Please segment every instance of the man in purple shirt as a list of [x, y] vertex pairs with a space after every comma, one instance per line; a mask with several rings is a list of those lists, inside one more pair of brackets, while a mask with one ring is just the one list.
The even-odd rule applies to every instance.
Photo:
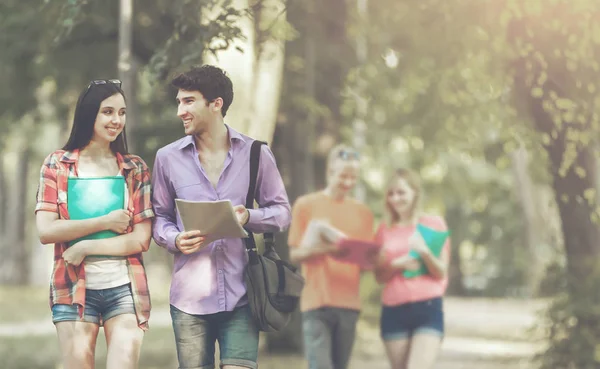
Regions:
[[246, 248], [242, 239], [223, 239], [207, 244], [202, 229], [185, 232], [175, 206], [175, 198], [197, 201], [231, 200], [240, 225], [255, 233], [280, 232], [289, 226], [291, 214], [288, 198], [272, 152], [263, 144], [258, 174], [256, 200], [261, 209], [246, 209], [244, 205], [249, 183], [249, 159], [252, 139], [236, 131], [224, 123], [224, 117], [233, 99], [232, 82], [222, 70], [206, 64], [174, 77], [172, 84], [177, 90], [177, 114], [183, 122], [186, 136], [158, 150], [153, 171], [153, 188], [152, 201], [156, 215], [153, 233], [154, 241], [174, 255], [174, 267], [170, 291], [171, 312], [180, 369], [214, 369], [215, 341], [219, 342], [221, 365], [225, 368], [257, 368], [258, 342], [258, 330], [248, 307], [243, 273], [247, 262]]

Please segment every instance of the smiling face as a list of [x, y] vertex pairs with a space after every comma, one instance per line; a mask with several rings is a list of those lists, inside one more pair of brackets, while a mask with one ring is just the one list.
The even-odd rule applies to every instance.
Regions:
[[349, 160], [337, 159], [331, 163], [328, 174], [328, 185], [337, 193], [343, 196], [347, 195], [355, 188], [360, 172], [360, 165], [358, 160]]
[[411, 186], [406, 179], [400, 177], [396, 179], [389, 189], [387, 195], [387, 202], [390, 209], [397, 214], [402, 215], [411, 215], [417, 198], [417, 190]]
[[92, 139], [94, 141], [105, 143], [111, 143], [115, 141], [124, 128], [126, 121], [126, 107], [124, 98], [119, 92], [109, 97], [102, 101], [96, 117]]
[[178, 106], [177, 115], [182, 121], [186, 135], [198, 135], [205, 131], [212, 122], [222, 116], [220, 112], [223, 102], [220, 97], [209, 103], [199, 91], [189, 91], [180, 89], [176, 98]]

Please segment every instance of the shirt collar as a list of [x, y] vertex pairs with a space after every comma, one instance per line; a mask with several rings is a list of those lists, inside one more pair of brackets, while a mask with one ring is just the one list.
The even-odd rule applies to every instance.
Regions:
[[61, 163], [62, 162], [73, 164], [76, 163], [79, 157], [79, 149], [76, 149], [72, 151], [65, 151], [60, 159]]
[[[136, 168], [136, 164], [134, 163], [132, 159], [129, 155], [125, 156], [119, 153], [116, 153], [117, 162], [120, 169], [130, 170]], [[76, 164], [78, 160], [80, 151], [79, 149], [76, 149], [72, 151], [65, 151], [60, 159], [61, 162], [72, 164]]]
[[[246, 139], [237, 131], [226, 124], [224, 125], [227, 129], [231, 145], [233, 146], [234, 142], [237, 141], [246, 142]], [[195, 146], [195, 142], [192, 135], [186, 135], [181, 141], [179, 145], [179, 149], [183, 150], [184, 149], [191, 145]]]

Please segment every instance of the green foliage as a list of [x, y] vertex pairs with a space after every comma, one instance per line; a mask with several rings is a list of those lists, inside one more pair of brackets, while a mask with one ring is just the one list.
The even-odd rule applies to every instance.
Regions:
[[[425, 0], [417, 7], [408, 2], [370, 2], [367, 26], [368, 57], [366, 63], [351, 70], [346, 85], [360, 89], [368, 102], [366, 141], [370, 144], [364, 150], [369, 162], [369, 202], [381, 204], [381, 190], [392, 167], [406, 166], [419, 170], [424, 181], [427, 210], [443, 215], [446, 208], [464, 208], [461, 222], [452, 225], [460, 228], [461, 239], [453, 246], [470, 250], [462, 263], [466, 279], [483, 278], [488, 282], [482, 294], [500, 296], [523, 285], [527, 268], [522, 211], [515, 196], [510, 153], [523, 144], [537, 163], [545, 163], [545, 156], [533, 130], [511, 105], [511, 78], [503, 64], [507, 59], [508, 46], [499, 33], [502, 27], [494, 23], [490, 2], [457, 1], [450, 5], [439, 1]], [[343, 132], [350, 142], [355, 132], [349, 127], [358, 111], [356, 102], [351, 95], [344, 102], [344, 116], [348, 125]], [[535, 165], [536, 180], [542, 183], [548, 177], [543, 165]], [[351, 29], [356, 37], [363, 30], [354, 25]]]
[[163, 80], [175, 69], [185, 68], [194, 64], [199, 64], [205, 51], [208, 50], [214, 54], [218, 51], [228, 49], [235, 40], [245, 40], [246, 36], [242, 34], [239, 23], [245, 13], [245, 9], [238, 9], [232, 6], [230, 0], [207, 0], [203, 1], [182, 1], [172, 2], [168, 8], [174, 24], [170, 35], [156, 51], [150, 60], [149, 67], [158, 80]]
[[[4, 108], [0, 116], [0, 133], [8, 131], [21, 116], [36, 109], [31, 99], [43, 81], [53, 81], [57, 88], [51, 102], [57, 107], [59, 120], [65, 120], [68, 109], [74, 104], [77, 95], [89, 80], [99, 78], [114, 78], [117, 74], [119, 2], [98, 0], [30, 0], [12, 1], [0, 6], [0, 38], [3, 51], [0, 55], [0, 103]], [[158, 0], [135, 0], [133, 17], [133, 57], [144, 72], [142, 84], [150, 88], [150, 97], [144, 101], [152, 105], [151, 111], [161, 110], [172, 98], [164, 98], [166, 89], [162, 87], [166, 78], [176, 70], [194, 64], [201, 64], [203, 53], [208, 50], [213, 52], [230, 47], [234, 41], [245, 39], [238, 24], [242, 18], [251, 15], [252, 9], [236, 9], [231, 0], [176, 1]], [[158, 115], [145, 114], [153, 124]], [[142, 129], [144, 135], [147, 131], [151, 138], [157, 138], [156, 134]], [[149, 106], [140, 106], [140, 111], [148, 110]], [[151, 97], [155, 89], [158, 96]]]
[[600, 292], [598, 288], [600, 281], [600, 267], [596, 265], [593, 272], [584, 279], [575, 280], [569, 277], [562, 266], [555, 264], [550, 268], [545, 285], [555, 293], [554, 300], [550, 307], [543, 315], [543, 322], [549, 341], [548, 348], [536, 357], [542, 369], [570, 368], [577, 369], [592, 369], [600, 366], [600, 317]]

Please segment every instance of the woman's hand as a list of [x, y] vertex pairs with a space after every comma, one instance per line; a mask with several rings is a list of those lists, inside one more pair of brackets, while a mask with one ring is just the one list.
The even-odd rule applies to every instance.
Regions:
[[402, 271], [417, 271], [420, 267], [420, 261], [408, 255], [405, 255], [392, 260], [391, 267], [397, 270]]
[[80, 241], [63, 252], [62, 256], [66, 263], [75, 266], [79, 266], [83, 261], [87, 255], [87, 241], [85, 240]]
[[131, 214], [126, 210], [120, 209], [112, 211], [108, 214], [103, 217], [105, 228], [114, 232], [118, 234], [122, 234], [126, 232], [131, 222]]
[[409, 247], [420, 255], [422, 256], [425, 254], [430, 253], [430, 249], [429, 249], [420, 233], [417, 231], [409, 238], [408, 243], [409, 241]]

